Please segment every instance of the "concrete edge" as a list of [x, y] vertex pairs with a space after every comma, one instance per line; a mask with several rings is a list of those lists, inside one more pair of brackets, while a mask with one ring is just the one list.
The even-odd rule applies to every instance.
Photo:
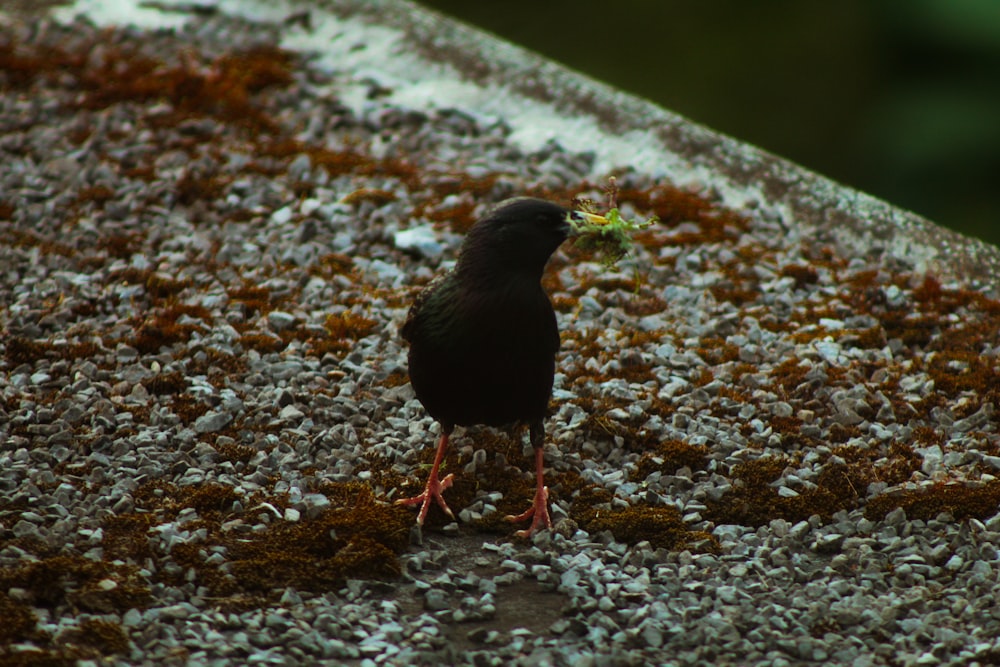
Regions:
[[819, 233], [846, 245], [860, 254], [884, 253], [912, 264], [915, 270], [931, 272], [946, 280], [960, 280], [995, 292], [1000, 285], [1000, 248], [944, 228], [921, 216], [834, 181], [794, 163], [696, 123], [644, 99], [616, 89], [481, 30], [405, 0], [294, 0], [303, 10], [318, 5], [344, 18], [349, 16], [403, 31], [416, 53], [433, 62], [447, 64], [468, 81], [505, 88], [515, 94], [552, 106], [557, 112], [592, 117], [606, 133], [622, 136], [637, 131], [693, 166], [710, 169], [734, 187], [759, 191], [767, 204], [783, 210], [807, 233]]

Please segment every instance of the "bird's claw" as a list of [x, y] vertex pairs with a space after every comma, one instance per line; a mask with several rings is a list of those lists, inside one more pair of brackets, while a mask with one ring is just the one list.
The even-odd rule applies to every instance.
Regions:
[[542, 486], [536, 493], [534, 501], [531, 507], [520, 515], [509, 515], [505, 517], [506, 521], [514, 523], [525, 521], [529, 518], [533, 518], [531, 526], [527, 529], [515, 532], [515, 536], [527, 538], [543, 527], [551, 530], [552, 525], [548, 509], [548, 491], [547, 487]]
[[454, 515], [440, 493], [452, 486], [454, 479], [454, 475], [450, 474], [439, 480], [436, 475], [432, 473], [427, 482], [424, 491], [417, 496], [397, 500], [394, 504], [410, 506], [420, 504], [421, 506], [417, 519], [417, 525], [422, 526], [428, 512], [432, 498], [439, 506], [450, 518], [455, 519]]

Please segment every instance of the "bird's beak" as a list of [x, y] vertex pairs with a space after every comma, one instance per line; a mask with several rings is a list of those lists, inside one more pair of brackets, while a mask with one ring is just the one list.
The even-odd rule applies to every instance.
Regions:
[[570, 212], [567, 218], [570, 233], [578, 235], [586, 230], [592, 230], [597, 227], [609, 224], [607, 218], [603, 216], [579, 210], [575, 210]]

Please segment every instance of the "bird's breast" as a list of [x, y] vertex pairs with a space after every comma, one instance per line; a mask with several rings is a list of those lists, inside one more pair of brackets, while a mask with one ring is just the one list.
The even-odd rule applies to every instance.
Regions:
[[425, 304], [411, 340], [410, 357], [411, 380], [418, 397], [436, 418], [463, 425], [478, 423], [497, 425], [518, 421], [534, 421], [543, 418], [551, 394], [555, 358], [559, 342], [558, 329], [551, 303], [537, 282], [531, 290], [513, 285], [490, 290], [457, 289], [440, 304]]

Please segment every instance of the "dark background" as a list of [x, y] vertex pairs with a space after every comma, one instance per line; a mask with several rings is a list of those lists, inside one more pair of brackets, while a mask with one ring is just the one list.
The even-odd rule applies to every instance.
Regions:
[[420, 0], [422, 4], [450, 14], [697, 121], [955, 229], [1000, 245], [1000, 0], [837, 0], [833, 2], [774, 0], [753, 3], [733, 0]]

